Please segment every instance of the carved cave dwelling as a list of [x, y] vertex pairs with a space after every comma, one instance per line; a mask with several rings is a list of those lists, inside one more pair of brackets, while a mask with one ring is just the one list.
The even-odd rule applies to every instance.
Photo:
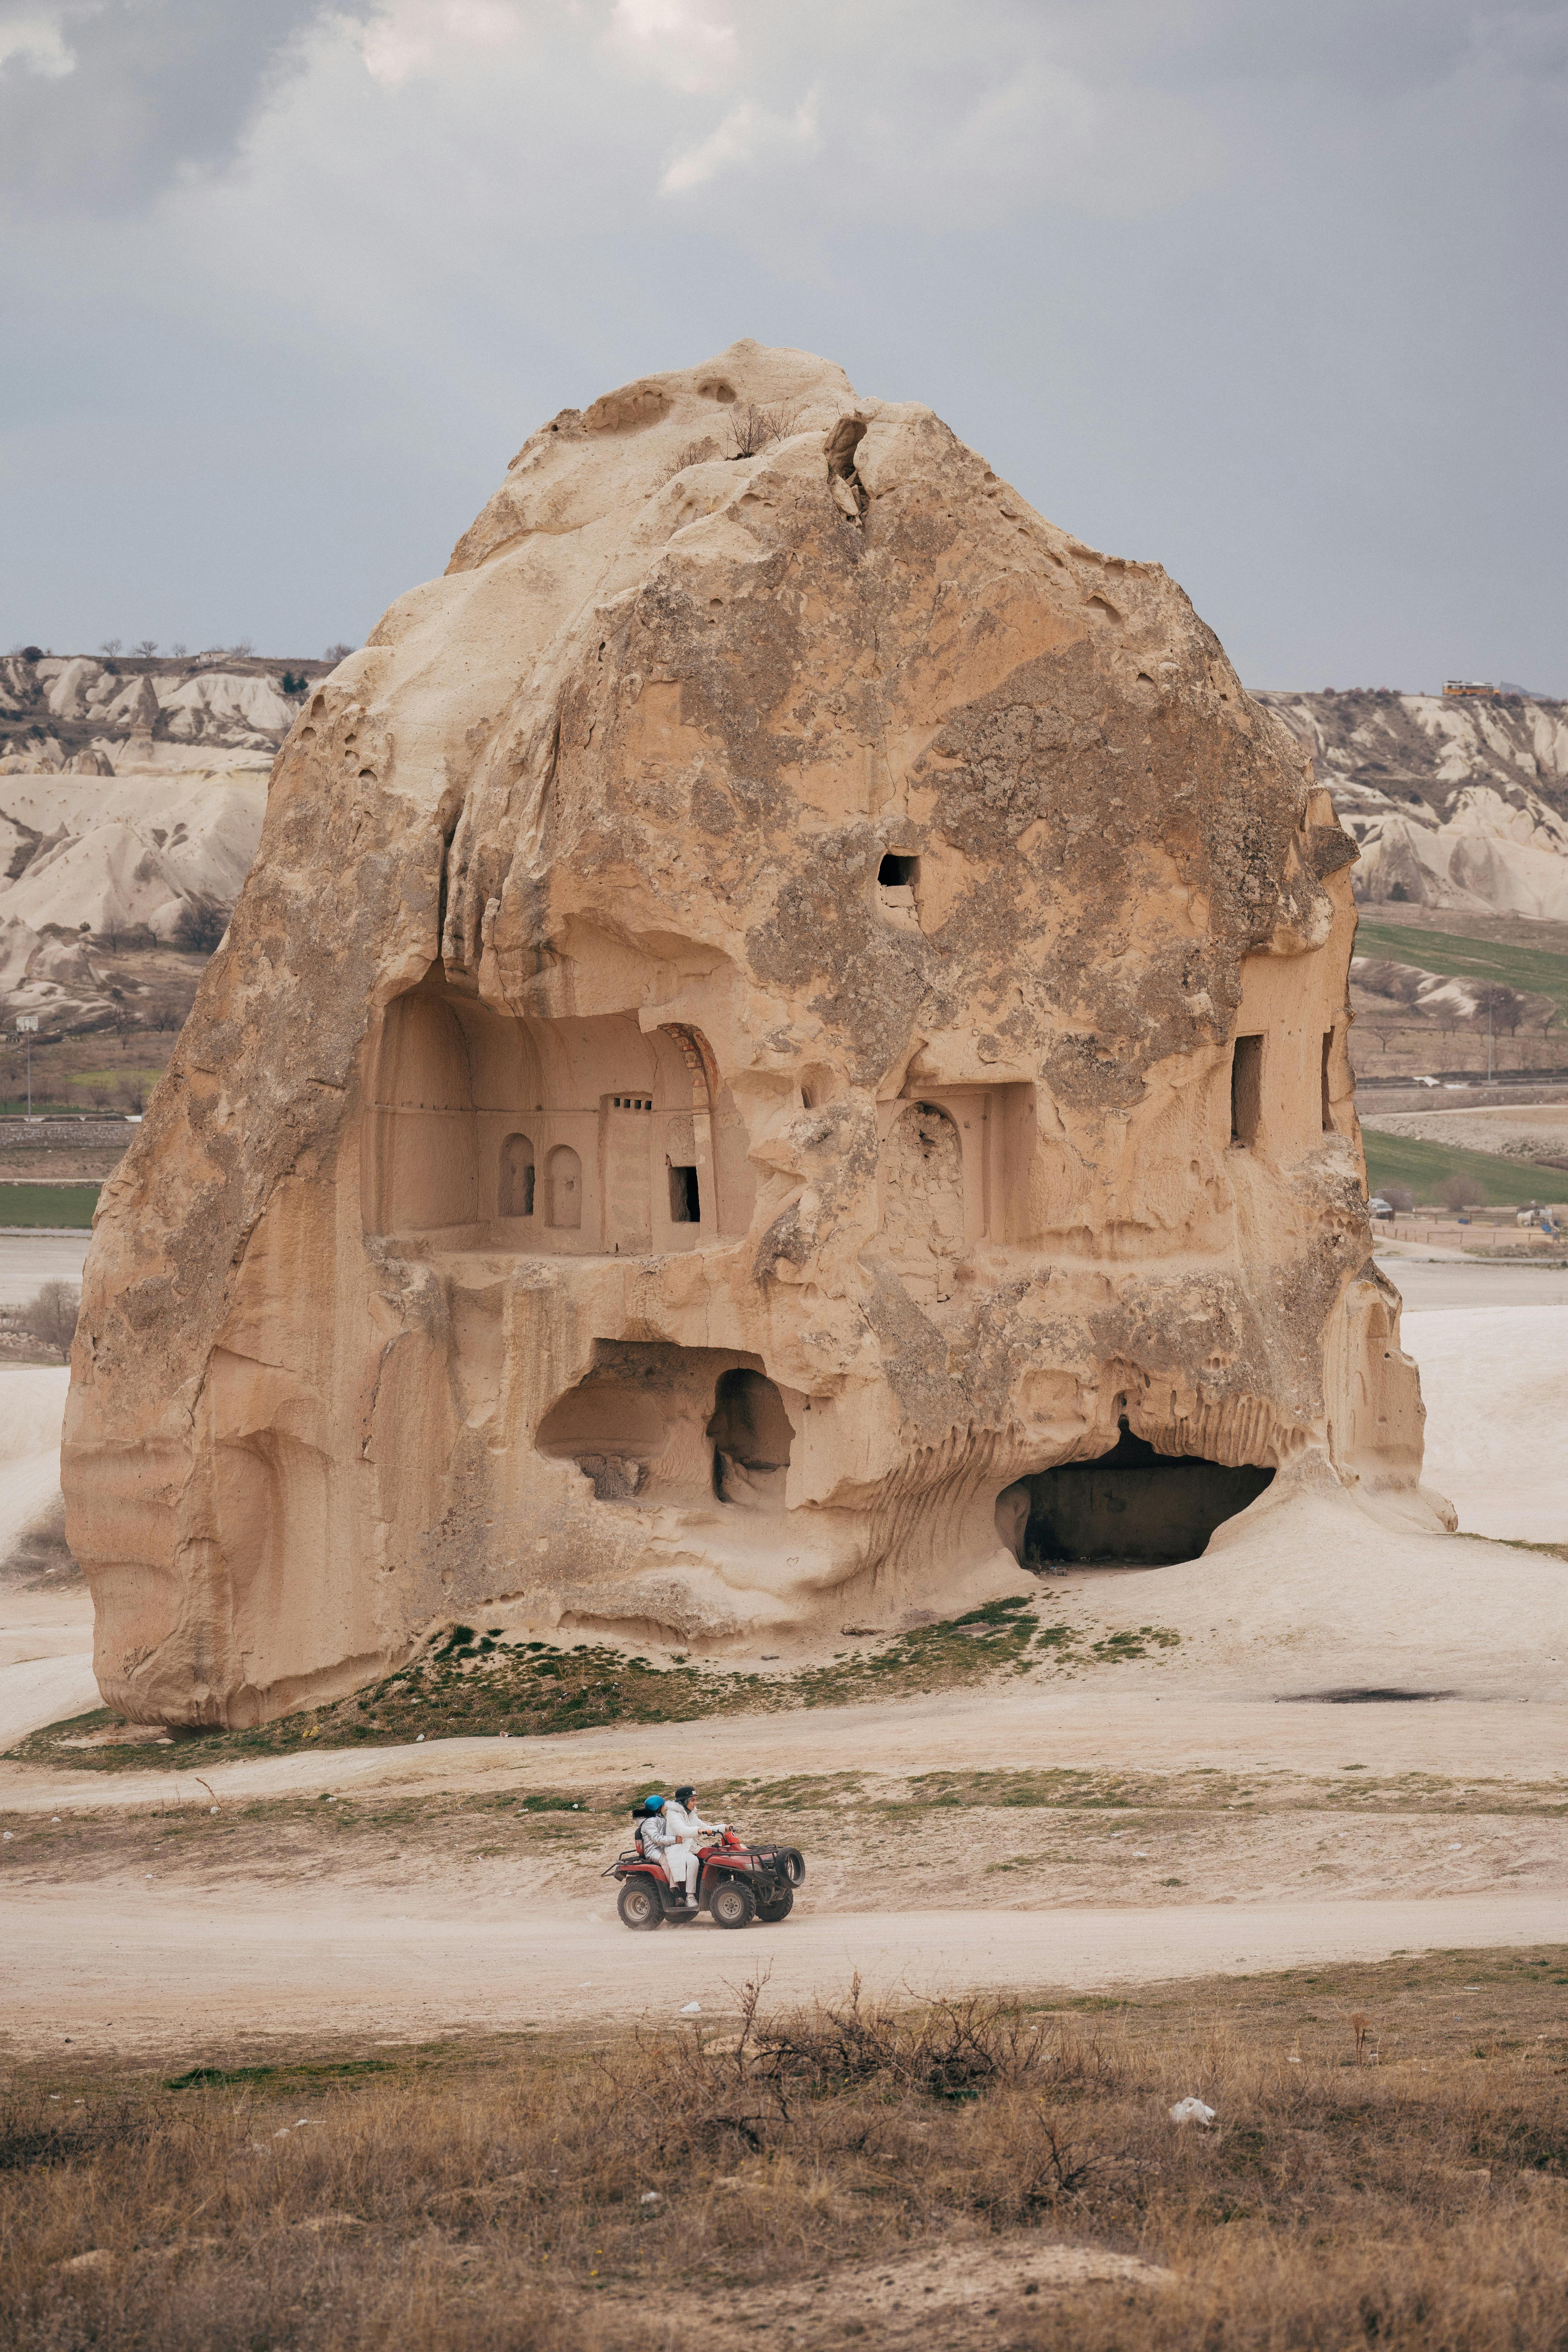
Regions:
[[[433, 1622], [507, 1602], [537, 1626], [738, 1650], [763, 1634], [947, 1616], [1080, 1560], [1184, 1560], [1310, 1490], [1416, 1528], [1446, 1522], [1420, 1485], [1422, 1406], [1391, 1290], [1373, 1268], [1346, 1035], [1352, 846], [1290, 738], [1241, 688], [1213, 636], [1159, 569], [1103, 557], [1040, 519], [924, 407], [863, 401], [828, 362], [742, 343], [704, 368], [644, 380], [536, 432], [439, 580], [413, 590], [312, 696], [276, 763], [260, 854], [138, 1138], [105, 1193], [86, 1275], [64, 1453], [70, 1540], [93, 1585], [104, 1696], [134, 1720], [242, 1725], [341, 1692], [399, 1662]], [[730, 413], [767, 404], [779, 436], [739, 456]]]

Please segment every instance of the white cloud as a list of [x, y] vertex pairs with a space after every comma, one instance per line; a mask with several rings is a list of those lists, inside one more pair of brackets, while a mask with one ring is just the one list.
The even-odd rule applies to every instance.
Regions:
[[673, 90], [688, 95], [707, 94], [727, 86], [741, 62], [738, 33], [728, 10], [710, 0], [616, 0], [605, 45], [606, 51], [623, 62], [649, 72]]
[[66, 41], [59, 12], [37, 8], [0, 8], [0, 71], [16, 60], [29, 72], [50, 79], [71, 73], [76, 60]]
[[663, 173], [659, 190], [666, 194], [683, 194], [700, 188], [729, 169], [751, 167], [762, 160], [812, 150], [817, 142], [817, 92], [807, 93], [791, 117], [777, 116], [746, 100], [731, 109], [707, 137], [677, 156]]
[[394, 0], [365, 26], [359, 37], [365, 66], [374, 80], [392, 88], [450, 65], [468, 52], [501, 52], [520, 43], [525, 28], [518, 7], [510, 0]]

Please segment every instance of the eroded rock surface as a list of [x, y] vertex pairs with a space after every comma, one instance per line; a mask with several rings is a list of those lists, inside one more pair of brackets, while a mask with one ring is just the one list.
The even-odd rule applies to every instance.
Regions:
[[1103, 557], [1043, 520], [925, 407], [862, 401], [831, 364], [743, 342], [704, 367], [631, 385], [533, 434], [440, 579], [412, 591], [310, 699], [277, 761], [259, 855], [140, 1137], [105, 1195], [87, 1274], [65, 1447], [71, 1546], [94, 1584], [104, 1693], [137, 1718], [242, 1723], [344, 1687], [399, 1655], [429, 1622], [520, 1595], [537, 1622], [724, 1645], [770, 1630], [903, 1622], [1032, 1585], [1034, 1569], [1086, 1546], [1136, 1559], [1190, 1555], [1219, 1516], [1318, 1484], [1422, 1524], [1420, 1400], [1390, 1290], [1372, 1270], [1345, 1034], [1352, 848], [1299, 746], [1239, 686], [1216, 641], [1160, 569]]

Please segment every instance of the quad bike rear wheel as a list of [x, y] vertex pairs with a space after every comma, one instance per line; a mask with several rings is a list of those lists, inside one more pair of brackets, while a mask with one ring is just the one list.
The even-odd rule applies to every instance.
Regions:
[[788, 1916], [793, 1907], [795, 1898], [793, 1886], [786, 1885], [779, 1893], [773, 1896], [757, 1900], [757, 1918], [764, 1924], [776, 1924]]
[[710, 1900], [710, 1913], [716, 1925], [726, 1929], [740, 1929], [751, 1924], [757, 1913], [757, 1904], [751, 1888], [739, 1879], [730, 1878], [716, 1887]]
[[657, 1889], [647, 1877], [634, 1877], [624, 1880], [617, 1902], [617, 1908], [624, 1924], [632, 1930], [650, 1931], [662, 1927], [664, 1915], [662, 1903]]

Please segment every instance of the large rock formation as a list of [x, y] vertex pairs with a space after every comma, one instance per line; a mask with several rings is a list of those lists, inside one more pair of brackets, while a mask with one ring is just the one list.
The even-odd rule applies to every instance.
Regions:
[[396, 1658], [429, 1622], [519, 1595], [536, 1622], [723, 1646], [769, 1629], [900, 1622], [1031, 1585], [1030, 1563], [1058, 1556], [1188, 1557], [1278, 1473], [1265, 1509], [1313, 1484], [1420, 1523], [1421, 1405], [1390, 1290], [1372, 1270], [1345, 1036], [1352, 847], [1290, 736], [1242, 691], [1216, 641], [1159, 568], [1104, 558], [1043, 520], [925, 407], [860, 401], [835, 366], [742, 342], [707, 366], [637, 383], [533, 434], [440, 579], [412, 591], [310, 699], [277, 761], [259, 856], [140, 1137], [105, 1195], [88, 1269], [64, 1450], [71, 1544], [94, 1584], [104, 1694], [135, 1718], [242, 1723], [342, 1689]]

